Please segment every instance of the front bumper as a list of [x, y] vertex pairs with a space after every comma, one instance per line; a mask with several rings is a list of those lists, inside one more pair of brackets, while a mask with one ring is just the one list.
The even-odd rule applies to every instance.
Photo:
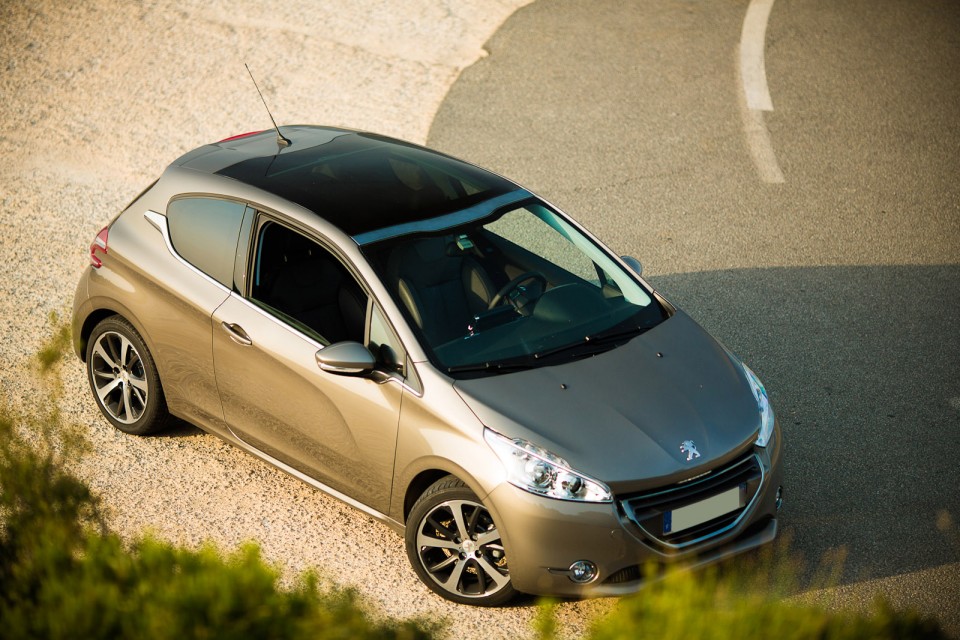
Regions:
[[[763, 468], [763, 479], [753, 500], [736, 523], [713, 536], [682, 548], [673, 548], [650, 536], [628, 517], [618, 500], [604, 504], [592, 504], [548, 499], [534, 495], [507, 484], [500, 485], [488, 497], [487, 502], [499, 524], [506, 548], [512, 584], [518, 590], [529, 594], [577, 597], [622, 595], [634, 592], [642, 587], [649, 563], [663, 566], [678, 563], [693, 567], [704, 566], [769, 543], [775, 538], [778, 528], [776, 516], [782, 483], [782, 437], [777, 426], [775, 438], [766, 449], [757, 449], [757, 455]], [[597, 577], [587, 584], [578, 584], [571, 579], [569, 569], [573, 563], [585, 559], [597, 566]]]

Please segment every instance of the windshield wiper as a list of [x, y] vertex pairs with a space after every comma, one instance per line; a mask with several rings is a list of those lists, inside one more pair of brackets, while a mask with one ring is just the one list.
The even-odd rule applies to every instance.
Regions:
[[452, 366], [447, 368], [447, 373], [476, 372], [481, 372], [504, 373], [518, 370], [529, 369], [535, 366], [525, 362], [487, 362], [483, 363], [478, 363]]
[[452, 366], [447, 368], [447, 373], [476, 372], [505, 373], [511, 371], [527, 369], [543, 366], [539, 361], [550, 356], [566, 351], [589, 346], [594, 348], [586, 350], [580, 355], [594, 354], [607, 349], [613, 343], [644, 333], [652, 327], [635, 325], [623, 329], [609, 330], [586, 336], [580, 341], [556, 347], [539, 352], [520, 361], [495, 362], [486, 362]]
[[594, 346], [598, 348], [585, 351], [584, 355], [588, 353], [597, 353], [599, 348], [605, 349], [609, 345], [625, 338], [633, 337], [646, 331], [651, 327], [635, 326], [631, 326], [627, 328], [614, 331], [610, 330], [586, 336], [581, 341], [556, 347], [539, 352], [534, 355], [535, 358], [540, 359], [566, 351], [584, 347], [588, 345]]

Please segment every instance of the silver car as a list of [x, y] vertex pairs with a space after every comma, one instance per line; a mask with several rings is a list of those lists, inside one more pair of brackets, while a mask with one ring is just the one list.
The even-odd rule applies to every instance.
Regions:
[[457, 603], [501, 605], [518, 592], [564, 596], [618, 595], [639, 589], [647, 562], [710, 563], [774, 540], [782, 495], [781, 434], [764, 387], [749, 368], [643, 280], [637, 260], [617, 257], [567, 215], [509, 180], [443, 154], [382, 136], [329, 127], [291, 126], [205, 145], [181, 157], [96, 236], [75, 297], [73, 324], [76, 352], [85, 363], [93, 396], [107, 420], [124, 432], [144, 435], [162, 429], [173, 415], [188, 421], [402, 532], [413, 569], [428, 588]]

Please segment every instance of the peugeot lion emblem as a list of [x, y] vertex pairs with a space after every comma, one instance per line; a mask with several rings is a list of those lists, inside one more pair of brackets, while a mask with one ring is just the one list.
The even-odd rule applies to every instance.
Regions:
[[697, 448], [695, 444], [692, 440], [686, 440], [681, 443], [680, 448], [680, 453], [687, 453], [686, 461], [689, 462], [696, 458], [702, 457]]

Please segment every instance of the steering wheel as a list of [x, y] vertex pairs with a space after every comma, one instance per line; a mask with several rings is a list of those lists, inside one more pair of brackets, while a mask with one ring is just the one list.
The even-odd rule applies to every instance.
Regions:
[[[491, 300], [487, 309], [492, 309], [498, 305], [505, 298], [519, 310], [530, 301], [526, 299], [521, 300], [523, 289], [521, 285], [527, 282], [534, 281], [540, 283], [541, 293], [546, 290], [547, 282], [546, 278], [538, 272], [530, 271], [521, 274], [514, 278], [500, 289]], [[508, 295], [515, 291], [519, 292], [515, 295]]]

